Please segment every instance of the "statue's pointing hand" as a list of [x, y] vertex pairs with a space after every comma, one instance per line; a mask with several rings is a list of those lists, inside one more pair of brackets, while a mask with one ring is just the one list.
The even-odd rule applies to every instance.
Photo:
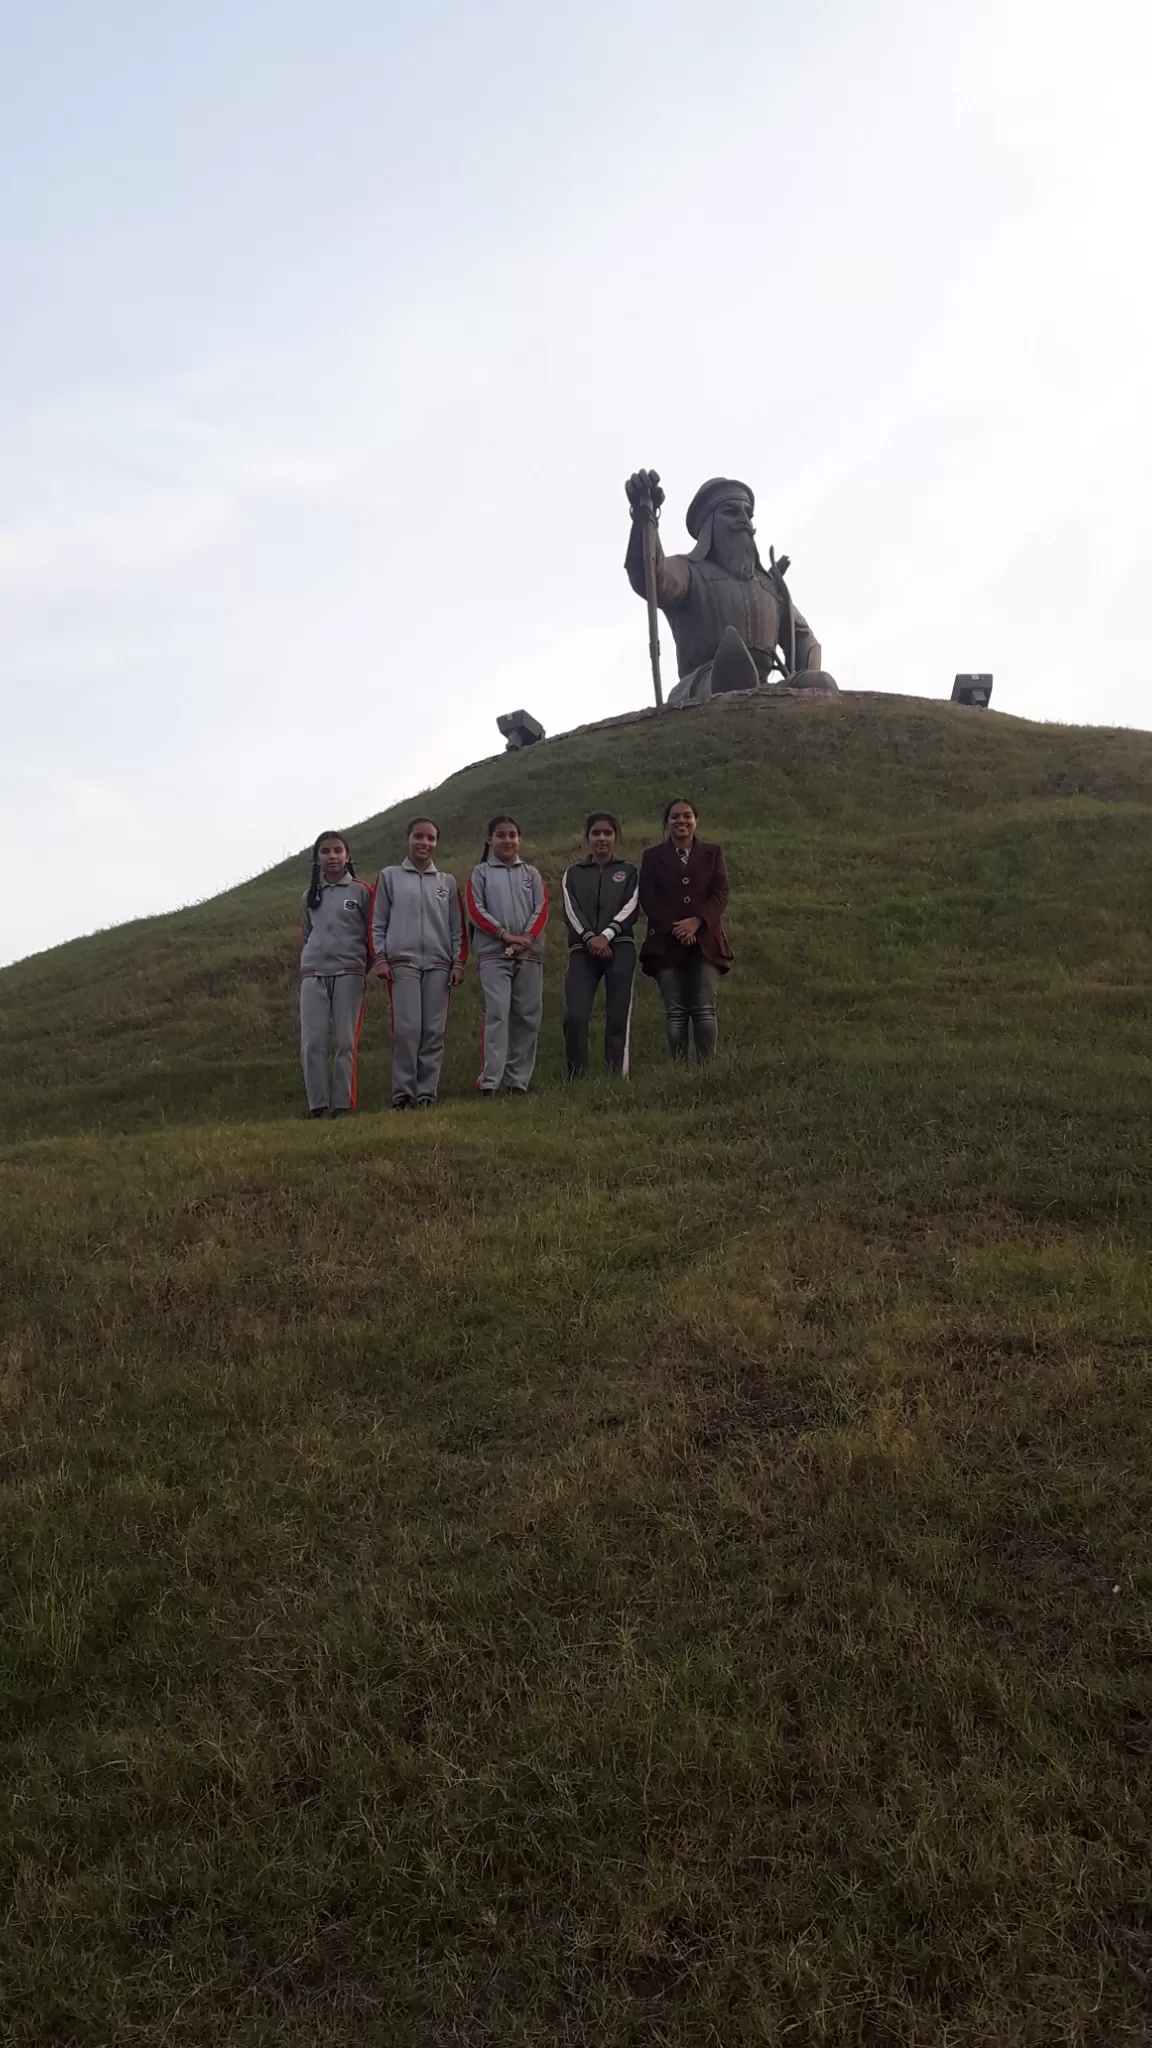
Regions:
[[655, 471], [638, 470], [628, 479], [625, 486], [626, 494], [634, 517], [648, 511], [658, 518], [665, 495], [660, 483], [659, 473]]

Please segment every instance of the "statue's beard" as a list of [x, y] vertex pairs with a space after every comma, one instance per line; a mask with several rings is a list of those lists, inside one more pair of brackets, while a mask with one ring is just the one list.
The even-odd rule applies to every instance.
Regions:
[[715, 538], [712, 552], [714, 559], [729, 574], [741, 580], [750, 580], [756, 571], [756, 545], [754, 534], [736, 532]]

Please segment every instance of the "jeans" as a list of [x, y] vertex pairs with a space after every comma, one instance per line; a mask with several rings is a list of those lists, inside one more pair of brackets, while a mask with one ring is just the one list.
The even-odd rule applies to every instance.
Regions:
[[690, 1023], [697, 1059], [702, 1063], [713, 1059], [717, 1045], [716, 997], [719, 974], [698, 952], [683, 964], [659, 968], [656, 977], [665, 1012], [666, 1043], [673, 1060], [686, 1060], [688, 1056]]

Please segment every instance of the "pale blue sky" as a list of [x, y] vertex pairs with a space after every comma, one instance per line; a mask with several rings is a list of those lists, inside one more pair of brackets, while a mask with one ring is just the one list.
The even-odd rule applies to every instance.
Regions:
[[792, 584], [843, 687], [946, 695], [957, 669], [993, 669], [996, 705], [1029, 716], [1146, 725], [1150, 305], [1145, 270], [1147, 12], [1133, 5], [999, 0], [703, 6], [623, 0], [573, 9], [350, 4], [11, 5], [2, 14], [0, 472], [1, 851], [10, 875], [33, 864], [64, 887], [0, 897], [0, 961], [89, 929], [201, 897], [497, 748], [495, 714], [523, 701], [554, 731], [649, 700], [644, 612], [623, 581], [624, 475], [640, 463], [660, 466], [669, 491], [665, 544], [679, 545], [687, 500], [706, 474], [736, 472], [757, 488], [760, 538], [793, 556]]

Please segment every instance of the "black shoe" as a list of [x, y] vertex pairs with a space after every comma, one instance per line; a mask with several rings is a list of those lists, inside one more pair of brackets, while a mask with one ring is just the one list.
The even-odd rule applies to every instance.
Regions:
[[345, 1117], [352, 1113], [350, 1107], [333, 1108], [330, 1113], [332, 1117]]
[[327, 1107], [310, 1108], [306, 1113], [307, 1119], [314, 1119], [327, 1118], [330, 1113]]
[[392, 1109], [397, 1112], [404, 1111], [414, 1108], [415, 1104], [408, 1098], [397, 1098], [392, 1100]]
[[498, 1097], [499, 1091], [494, 1088], [482, 1088], [477, 1090], [477, 1098], [482, 1102], [492, 1103], [496, 1101]]
[[432, 1110], [436, 1105], [436, 1098], [433, 1096], [425, 1096], [417, 1099], [415, 1106], [417, 1110]]
[[509, 1087], [505, 1092], [511, 1097], [526, 1097], [530, 1092], [529, 1087]]

